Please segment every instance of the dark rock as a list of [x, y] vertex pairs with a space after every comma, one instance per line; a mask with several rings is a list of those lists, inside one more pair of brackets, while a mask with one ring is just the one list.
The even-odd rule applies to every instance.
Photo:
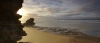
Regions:
[[22, 25], [27, 26], [34, 26], [35, 24], [34, 22], [34, 18], [31, 18], [29, 19]]
[[26, 36], [27, 35], [25, 31], [24, 32], [23, 28], [24, 27], [19, 20], [19, 18], [20, 18], [23, 16], [16, 14], [18, 10], [22, 7], [23, 0], [0, 0], [0, 43], [17, 43], [17, 41], [22, 39], [22, 36]]
[[12, 20], [12, 19], [14, 20], [17, 19], [15, 20], [20, 19], [16, 16], [17, 14], [16, 13], [22, 6], [23, 0], [0, 0], [0, 19], [1, 19], [5, 20], [4, 19], [8, 20], [8, 19]]

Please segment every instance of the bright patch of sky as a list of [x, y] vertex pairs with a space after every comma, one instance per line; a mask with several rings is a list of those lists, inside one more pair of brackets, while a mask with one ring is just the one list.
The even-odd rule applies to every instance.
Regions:
[[42, 18], [40, 17], [44, 18], [43, 17], [49, 18], [47, 17], [51, 18], [49, 17], [54, 18], [55, 18], [55, 17], [59, 19], [60, 18], [64, 19], [62, 18], [66, 19], [68, 16], [68, 18], [73, 17], [80, 17], [78, 18], [83, 17], [88, 17], [86, 18], [91, 17], [98, 17], [96, 18], [100, 17], [100, 2], [99, 4], [100, 0], [24, 0], [23, 6], [21, 9], [22, 11], [23, 9], [26, 14], [27, 12], [27, 16], [28, 15], [32, 14], [33, 17], [36, 18], [34, 17], [39, 18], [37, 17]]

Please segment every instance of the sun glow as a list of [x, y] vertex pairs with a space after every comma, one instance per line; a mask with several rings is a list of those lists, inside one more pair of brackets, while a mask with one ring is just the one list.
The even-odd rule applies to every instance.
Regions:
[[21, 15], [25, 15], [26, 13], [26, 12], [20, 9], [19, 9], [17, 13], [17, 14]]

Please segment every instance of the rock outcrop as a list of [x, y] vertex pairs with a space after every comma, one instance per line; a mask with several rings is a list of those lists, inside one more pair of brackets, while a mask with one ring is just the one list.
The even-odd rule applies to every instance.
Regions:
[[34, 18], [31, 18], [29, 19], [22, 25], [27, 26], [34, 26], [35, 24], [34, 22]]
[[19, 20], [19, 18], [20, 18], [23, 16], [16, 14], [18, 10], [22, 7], [23, 0], [0, 0], [0, 43], [17, 43], [17, 41], [22, 39], [22, 36], [26, 36], [27, 35], [23, 29], [24, 26], [23, 26]]

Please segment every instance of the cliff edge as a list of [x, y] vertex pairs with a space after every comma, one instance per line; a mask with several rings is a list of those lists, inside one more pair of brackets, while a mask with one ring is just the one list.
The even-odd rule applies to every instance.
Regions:
[[19, 20], [19, 18], [23, 17], [22, 16], [15, 13], [22, 7], [23, 0], [0, 0], [0, 43], [17, 43], [17, 41], [22, 39], [22, 36], [26, 36], [27, 35], [25, 31], [24, 32], [23, 28], [24, 27]]

